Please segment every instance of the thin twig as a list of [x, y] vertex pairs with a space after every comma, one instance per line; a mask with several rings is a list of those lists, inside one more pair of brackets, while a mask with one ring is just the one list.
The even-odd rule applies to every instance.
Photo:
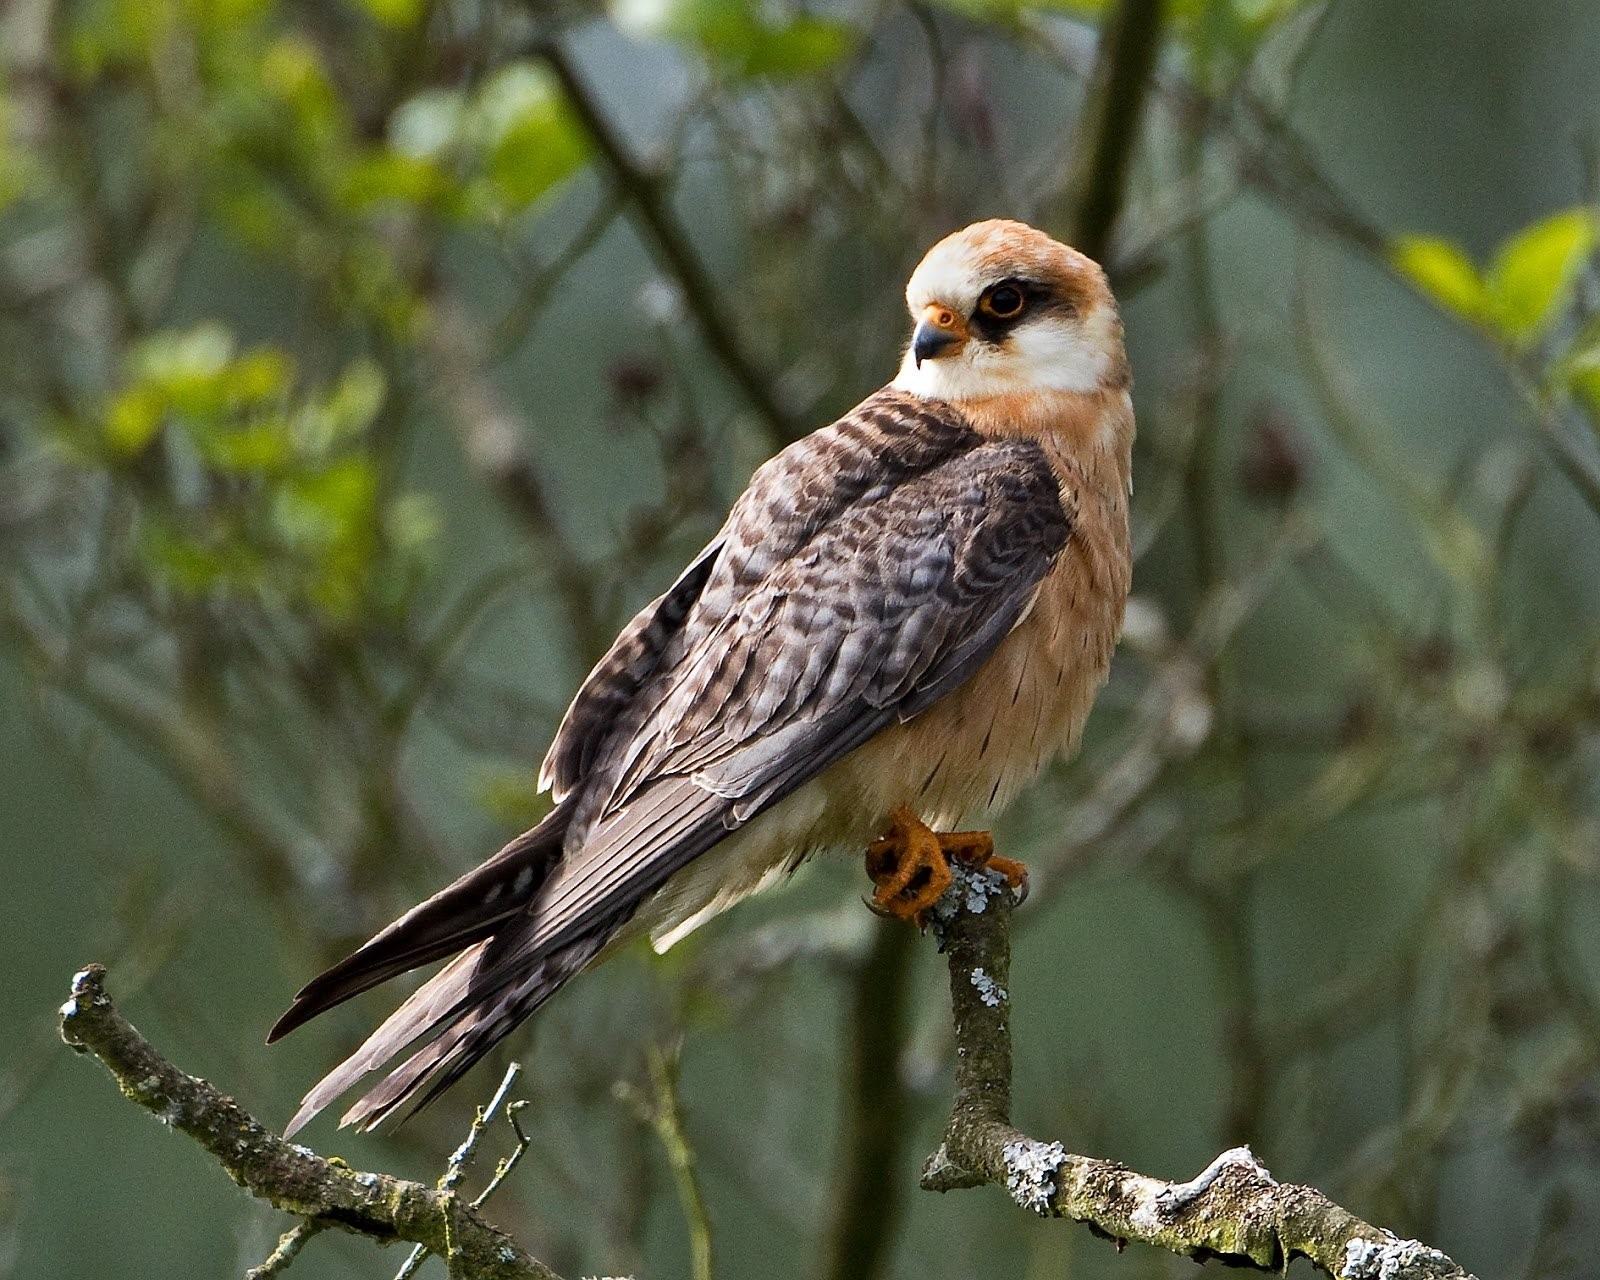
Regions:
[[485, 1188], [471, 1203], [475, 1209], [483, 1206], [506, 1180], [519, 1164], [531, 1145], [531, 1138], [522, 1127], [519, 1117], [521, 1111], [530, 1105], [527, 1100], [520, 1100], [509, 1104], [505, 1108], [505, 1115], [516, 1136], [516, 1145], [512, 1151], [497, 1162], [495, 1171]]
[[159, 1053], [115, 1007], [105, 987], [105, 968], [91, 964], [76, 974], [59, 1016], [62, 1038], [70, 1047], [93, 1055], [107, 1069], [127, 1098], [194, 1140], [213, 1157], [233, 1180], [253, 1195], [295, 1216], [383, 1242], [405, 1240], [449, 1255], [453, 1275], [478, 1280], [559, 1280], [555, 1273], [456, 1196], [427, 1185], [379, 1173], [356, 1170], [282, 1139], [209, 1082], [183, 1072]]
[[709, 1216], [692, 1149], [685, 1130], [678, 1095], [677, 1058], [654, 1046], [648, 1054], [648, 1067], [654, 1095], [654, 1126], [668, 1156], [687, 1222], [691, 1255], [691, 1274], [695, 1280], [713, 1280], [712, 1239]]
[[311, 1219], [305, 1219], [282, 1235], [272, 1253], [258, 1265], [246, 1271], [243, 1280], [267, 1280], [282, 1273], [291, 1265], [307, 1242], [326, 1228], [327, 1224]]
[[627, 1082], [618, 1083], [616, 1095], [630, 1105], [640, 1120], [651, 1127], [662, 1145], [672, 1171], [687, 1225], [691, 1257], [691, 1274], [695, 1280], [713, 1280], [712, 1236], [709, 1216], [693, 1150], [684, 1127], [678, 1095], [678, 1063], [676, 1053], [654, 1045], [647, 1052], [647, 1067], [650, 1083], [648, 1096]]
[[[520, 1063], [513, 1061], [508, 1067], [499, 1085], [487, 1104], [478, 1109], [466, 1137], [448, 1159], [446, 1169], [436, 1184], [438, 1191], [454, 1195], [464, 1178], [476, 1154], [477, 1146], [496, 1115], [505, 1103], [505, 1099], [521, 1071]], [[394, 1280], [406, 1280], [416, 1272], [430, 1252], [425, 1246], [418, 1244], [396, 1273]], [[525, 1143], [521, 1131], [512, 1122], [519, 1138]]]
[[748, 354], [721, 300], [720, 292], [673, 212], [666, 182], [633, 155], [626, 141], [602, 111], [588, 83], [557, 37], [543, 39], [536, 49], [562, 85], [570, 105], [603, 158], [620, 194], [627, 199], [660, 263], [673, 278], [706, 343], [763, 422], [768, 445], [774, 449], [799, 436], [806, 427], [784, 407], [773, 390], [773, 377]]

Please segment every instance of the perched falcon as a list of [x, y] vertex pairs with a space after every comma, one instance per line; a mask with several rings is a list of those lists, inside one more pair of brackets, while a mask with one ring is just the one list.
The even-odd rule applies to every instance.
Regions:
[[864, 849], [880, 911], [918, 920], [950, 883], [949, 857], [993, 863], [1015, 879], [1021, 868], [996, 858], [985, 832], [935, 834], [999, 811], [1050, 760], [1075, 746], [1118, 638], [1131, 572], [1128, 512], [1133, 421], [1120, 319], [1102, 270], [1084, 255], [1017, 221], [981, 221], [937, 243], [913, 273], [905, 293], [915, 328], [897, 377], [835, 423], [789, 446], [759, 469], [716, 536], [668, 590], [634, 617], [576, 694], [544, 762], [540, 780], [556, 802], [548, 817], [305, 986], [270, 1034], [275, 1040], [324, 1010], [416, 966], [454, 956], [306, 1097], [288, 1132], [408, 1046], [413, 1052], [342, 1117], [367, 1128], [441, 1093], [574, 975], [622, 943], [646, 932], [660, 949], [824, 849]]

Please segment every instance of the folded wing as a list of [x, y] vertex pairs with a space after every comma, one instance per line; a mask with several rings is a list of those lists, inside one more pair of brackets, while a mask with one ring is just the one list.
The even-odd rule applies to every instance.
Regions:
[[[1071, 531], [1053, 473], [1037, 444], [985, 440], [948, 408], [886, 390], [829, 429], [802, 440], [760, 470], [718, 537], [673, 589], [634, 622], [581, 690], [545, 764], [561, 796], [565, 830], [562, 852], [512, 916], [495, 914], [492, 935], [462, 931], [471, 947], [416, 993], [350, 1058], [308, 1095], [296, 1127], [361, 1076], [419, 1039], [422, 1047], [344, 1117], [347, 1122], [375, 1124], [403, 1105], [437, 1095], [593, 957], [651, 894], [693, 859], [895, 721], [910, 719], [967, 679], [1026, 612]], [[436, 955], [449, 926], [426, 903], [410, 914], [428, 922], [428, 938], [410, 951], [390, 926], [384, 978], [399, 954]], [[339, 988], [363, 989], [367, 975], [346, 963]]]

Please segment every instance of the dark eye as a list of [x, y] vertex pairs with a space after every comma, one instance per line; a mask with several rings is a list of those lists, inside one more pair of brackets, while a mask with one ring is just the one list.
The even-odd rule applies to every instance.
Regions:
[[1003, 320], [1014, 319], [1023, 311], [1026, 299], [1022, 289], [1015, 285], [1003, 283], [994, 287], [985, 293], [980, 301], [980, 309], [992, 317]]

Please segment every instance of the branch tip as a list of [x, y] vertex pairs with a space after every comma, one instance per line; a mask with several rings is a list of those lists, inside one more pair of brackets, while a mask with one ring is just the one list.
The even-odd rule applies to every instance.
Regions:
[[958, 868], [954, 883], [931, 913], [936, 938], [947, 959], [955, 1045], [955, 1097], [942, 1141], [923, 1167], [921, 1186], [940, 1191], [989, 1184], [1000, 1185], [1019, 1206], [1041, 1216], [1073, 1218], [1121, 1248], [1132, 1240], [1195, 1259], [1280, 1272], [1293, 1257], [1304, 1257], [1334, 1280], [1473, 1280], [1466, 1271], [1440, 1251], [1413, 1240], [1403, 1240], [1360, 1219], [1312, 1187], [1280, 1183], [1246, 1145], [1222, 1152], [1191, 1180], [1170, 1182], [1137, 1173], [1120, 1164], [1071, 1153], [1062, 1142], [1038, 1140], [1016, 1129], [1010, 1122], [1011, 1061], [1010, 918], [1016, 895], [981, 872]]
[[474, 1280], [560, 1280], [555, 1274], [451, 1192], [379, 1173], [354, 1170], [340, 1159], [322, 1157], [303, 1145], [287, 1142], [206, 1081], [187, 1074], [161, 1055], [118, 1010], [107, 990], [105, 966], [90, 964], [73, 976], [68, 1000], [59, 1008], [62, 1040], [77, 1051], [92, 1054], [111, 1075], [125, 1097], [202, 1146], [234, 1181], [254, 1196], [301, 1220], [257, 1274], [275, 1275], [313, 1233], [331, 1226], [380, 1241], [406, 1240], [448, 1258], [452, 1275]]

